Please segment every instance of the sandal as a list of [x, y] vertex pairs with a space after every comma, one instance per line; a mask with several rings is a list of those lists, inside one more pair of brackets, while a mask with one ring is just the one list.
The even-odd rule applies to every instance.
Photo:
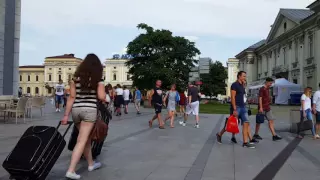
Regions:
[[165, 129], [164, 126], [159, 126], [159, 129]]

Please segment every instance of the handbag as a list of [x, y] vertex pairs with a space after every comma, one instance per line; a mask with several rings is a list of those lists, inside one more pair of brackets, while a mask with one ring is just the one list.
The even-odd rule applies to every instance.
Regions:
[[309, 120], [305, 118], [302, 122], [297, 123], [297, 127], [300, 132], [302, 131], [311, 130], [313, 128], [313, 124], [312, 120]]
[[238, 134], [239, 132], [238, 121], [236, 117], [232, 115], [228, 118], [228, 120], [227, 121], [225, 130], [228, 132], [232, 133], [233, 134]]
[[248, 116], [251, 116], [252, 115], [252, 111], [251, 110], [250, 104], [249, 103], [248, 112]]
[[99, 101], [98, 103], [97, 101], [97, 119], [93, 128], [90, 136], [92, 141], [101, 142], [103, 142], [108, 133], [108, 124], [102, 119], [100, 111], [101, 108], [105, 108], [103, 104]]
[[265, 115], [262, 113], [257, 113], [256, 116], [256, 123], [259, 124], [260, 124], [264, 123]]

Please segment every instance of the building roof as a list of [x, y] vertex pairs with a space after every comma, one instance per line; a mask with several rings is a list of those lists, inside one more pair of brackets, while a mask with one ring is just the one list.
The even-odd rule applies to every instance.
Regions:
[[279, 13], [291, 20], [298, 24], [300, 24], [301, 21], [310, 16], [315, 13], [314, 12], [314, 11], [307, 9], [280, 9], [280, 12]]
[[62, 55], [54, 56], [46, 57], [46, 59], [50, 59], [48, 58], [53, 59], [66, 59], [71, 58], [69, 59], [73, 58], [71, 59], [76, 58], [78, 58], [73, 55], [75, 54], [66, 54]]
[[266, 43], [266, 39], [265, 41], [264, 39], [252, 45], [245, 49], [235, 56], [236, 57], [237, 57], [248, 51], [253, 51], [258, 48], [262, 46]]
[[27, 65], [25, 66], [19, 66], [19, 68], [44, 68], [44, 65]]
[[320, 0], [317, 0], [308, 6], [306, 7], [311, 9], [315, 8], [315, 7], [320, 5]]

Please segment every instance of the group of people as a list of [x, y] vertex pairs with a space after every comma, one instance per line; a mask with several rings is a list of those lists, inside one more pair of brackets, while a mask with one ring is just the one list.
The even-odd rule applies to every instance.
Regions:
[[[246, 100], [247, 100], [245, 87], [246, 83], [246, 72], [240, 70], [237, 75], [237, 81], [231, 85], [231, 98], [230, 115], [236, 116], [240, 120], [242, 127], [243, 147], [251, 148], [255, 148], [255, 144], [260, 140], [264, 139], [259, 135], [260, 125], [262, 124], [256, 123], [256, 127], [255, 132], [253, 136], [251, 134], [248, 111], [247, 104]], [[270, 105], [271, 105], [271, 101], [269, 92], [271, 87], [273, 83], [273, 78], [266, 78], [264, 86], [259, 90], [258, 113], [262, 114], [267, 121], [268, 119], [268, 123], [270, 131], [271, 132], [273, 141], [277, 141], [283, 139], [276, 134], [274, 127], [274, 121], [275, 119], [272, 112]], [[222, 142], [222, 135], [226, 132], [225, 127], [227, 123], [227, 119], [224, 128], [220, 132], [216, 134], [217, 142], [221, 144]], [[232, 134], [231, 142], [237, 143], [237, 141], [234, 134]]]
[[[187, 117], [191, 114], [195, 115], [196, 121], [195, 128], [199, 128], [199, 103], [201, 95], [197, 87], [193, 83], [189, 83], [189, 86], [187, 92], [187, 98], [182, 89], [179, 93], [176, 89], [176, 85], [172, 83], [170, 90], [165, 93], [161, 86], [162, 86], [162, 81], [157, 79], [155, 86], [151, 91], [149, 99], [149, 106], [153, 105], [155, 110], [155, 114], [149, 122], [148, 121], [150, 129], [153, 125], [153, 121], [158, 120], [159, 129], [165, 129], [164, 125], [166, 121], [170, 119], [170, 127], [174, 129], [174, 121], [176, 110], [177, 105], [179, 105], [181, 115], [184, 114], [184, 120], [179, 122], [181, 125], [186, 126]], [[163, 120], [161, 114], [163, 107], [166, 107], [168, 111], [168, 116]]]

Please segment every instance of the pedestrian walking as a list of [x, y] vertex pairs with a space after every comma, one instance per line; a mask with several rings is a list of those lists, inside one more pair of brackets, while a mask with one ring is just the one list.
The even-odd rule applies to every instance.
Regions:
[[170, 127], [173, 128], [174, 128], [174, 120], [176, 108], [177, 100], [177, 98], [178, 96], [180, 100], [180, 98], [179, 94], [176, 90], [176, 86], [175, 84], [171, 85], [171, 89], [167, 92], [163, 100], [163, 104], [164, 103], [168, 100], [167, 105], [168, 115], [165, 119], [165, 122], [170, 119]]
[[[277, 141], [283, 139], [277, 135], [274, 128], [274, 123], [275, 117], [274, 117], [270, 106], [271, 102], [271, 97], [269, 93], [270, 91], [270, 87], [271, 87], [273, 83], [273, 79], [271, 78], [266, 78], [266, 80], [264, 86], [260, 88], [259, 93], [259, 99], [258, 107], [259, 113], [263, 114], [265, 119], [268, 120], [268, 123], [270, 131], [271, 132], [273, 141]], [[254, 136], [252, 137], [255, 139], [262, 140], [262, 138], [259, 134], [260, 126], [261, 125], [260, 123], [256, 123], [256, 127]]]
[[60, 112], [60, 108], [62, 104], [63, 106], [64, 93], [64, 89], [65, 87], [62, 80], [60, 79], [58, 84], [55, 85], [55, 98], [56, 112]]
[[316, 136], [315, 129], [313, 123], [313, 118], [311, 106], [312, 103], [311, 102], [312, 88], [310, 87], [306, 87], [304, 90], [304, 92], [301, 97], [300, 117], [300, 125], [299, 123], [297, 134], [297, 138], [302, 138], [304, 137], [300, 134], [304, 125], [304, 121], [311, 121], [311, 130], [313, 137], [313, 139], [317, 139], [318, 137]]
[[[180, 90], [179, 94], [180, 98], [179, 103], [179, 111], [180, 117], [183, 117], [184, 116], [187, 102], [186, 94], [185, 96], [184, 90]], [[183, 120], [182, 120], [179, 122], [181, 126], [183, 124]]]
[[196, 123], [194, 127], [197, 128], [199, 128], [199, 107], [201, 94], [199, 92], [198, 88], [196, 87], [194, 82], [190, 83], [189, 84], [188, 93], [188, 97], [187, 101], [188, 103], [186, 107], [186, 112], [184, 118], [184, 122], [181, 124], [184, 126], [186, 126], [186, 122], [188, 117], [191, 113], [196, 116], [195, 117]]
[[130, 93], [129, 88], [128, 90], [126, 86], [123, 86], [124, 91], [123, 89], [124, 107], [125, 105], [124, 113], [127, 114], [128, 114], [128, 105], [130, 102]]
[[134, 101], [135, 107], [137, 111], [137, 114], [141, 114], [140, 112], [140, 108], [142, 97], [141, 91], [140, 91], [138, 87], [136, 87], [135, 90]]
[[155, 88], [151, 90], [149, 100], [150, 107], [153, 104], [155, 110], [155, 114], [151, 120], [149, 122], [149, 127], [151, 128], [154, 120], [158, 119], [159, 127], [159, 129], [164, 129], [164, 124], [161, 115], [162, 108], [163, 104], [163, 100], [162, 95], [163, 97], [163, 91], [161, 88], [162, 83], [161, 80], [157, 80], [156, 83]]
[[118, 85], [117, 83], [117, 87], [115, 91], [115, 102], [116, 112], [116, 116], [121, 116], [121, 107], [123, 106], [124, 102], [124, 96], [123, 98], [124, 91], [119, 83]]
[[71, 161], [69, 167], [65, 176], [70, 179], [79, 179], [82, 177], [75, 172], [78, 163], [82, 155], [86, 158], [88, 165], [88, 171], [92, 171], [97, 169], [101, 167], [101, 163], [93, 161], [91, 149], [91, 138], [89, 137], [97, 119], [97, 100], [104, 101], [106, 96], [104, 85], [102, 77], [103, 71], [103, 67], [99, 58], [94, 54], [88, 54], [81, 64], [80, 64], [75, 73], [75, 79], [70, 84], [70, 94], [64, 115], [62, 119], [62, 124], [67, 124], [69, 117], [72, 110], [72, 118], [76, 127], [79, 131], [79, 135], [75, 146], [72, 153]]
[[[313, 112], [316, 116], [316, 138], [318, 139], [320, 138], [319, 134], [320, 126], [320, 90], [318, 89], [313, 96]], [[320, 82], [318, 86], [320, 87]]]
[[[258, 141], [254, 139], [251, 138], [250, 129], [250, 127], [248, 115], [248, 111], [246, 107], [245, 100], [245, 93], [246, 95], [245, 88], [246, 76], [246, 72], [242, 71], [239, 71], [237, 75], [237, 81], [232, 84], [231, 87], [231, 101], [230, 114], [234, 116], [235, 116], [241, 120], [242, 127], [243, 143], [243, 147], [251, 148], [255, 148], [255, 147], [254, 143], [258, 143]], [[217, 140], [217, 142], [221, 144], [222, 135], [226, 132], [225, 127], [220, 131], [220, 132], [216, 134]], [[234, 135], [232, 139], [233, 139], [236, 144], [236, 141]], [[252, 142], [249, 141], [251, 140]]]

